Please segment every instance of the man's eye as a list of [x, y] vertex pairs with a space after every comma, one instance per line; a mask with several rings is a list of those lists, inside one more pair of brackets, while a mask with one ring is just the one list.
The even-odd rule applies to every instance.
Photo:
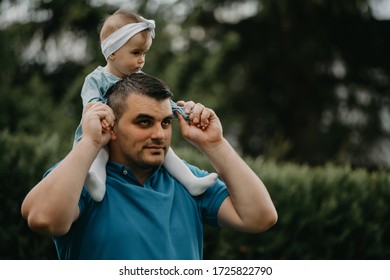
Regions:
[[139, 121], [138, 124], [138, 125], [143, 126], [148, 126], [152, 123], [148, 120], [141, 120], [143, 121]]
[[170, 120], [166, 120], [162, 122], [162, 125], [166, 127], [166, 126], [170, 126], [172, 123], [172, 119], [168, 119]]

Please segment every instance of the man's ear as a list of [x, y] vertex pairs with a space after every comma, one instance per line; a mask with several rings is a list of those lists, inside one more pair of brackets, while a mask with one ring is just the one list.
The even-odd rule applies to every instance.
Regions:
[[112, 128], [110, 132], [111, 138], [111, 140], [116, 140], [117, 139], [116, 132], [116, 128], [114, 125], [113, 130]]

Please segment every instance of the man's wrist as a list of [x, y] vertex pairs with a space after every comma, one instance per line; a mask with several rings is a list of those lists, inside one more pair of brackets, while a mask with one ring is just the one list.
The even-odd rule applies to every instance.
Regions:
[[81, 145], [84, 150], [87, 151], [94, 153], [95, 151], [97, 154], [102, 147], [99, 143], [95, 141], [91, 138], [87, 136], [83, 136], [77, 145]]
[[201, 150], [206, 156], [211, 156], [225, 153], [227, 149], [231, 148], [231, 146], [228, 141], [224, 138], [221, 139], [221, 140], [211, 143], [206, 146], [202, 147]]

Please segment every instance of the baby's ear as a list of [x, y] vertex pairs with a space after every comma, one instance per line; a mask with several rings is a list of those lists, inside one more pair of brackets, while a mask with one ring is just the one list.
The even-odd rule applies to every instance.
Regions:
[[115, 53], [114, 53], [110, 55], [109, 54], [108, 59], [113, 60], [115, 60]]

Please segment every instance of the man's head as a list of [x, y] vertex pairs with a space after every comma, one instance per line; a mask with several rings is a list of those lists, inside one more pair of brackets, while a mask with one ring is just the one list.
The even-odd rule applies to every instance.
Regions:
[[142, 73], [134, 73], [125, 77], [114, 85], [108, 93], [108, 104], [113, 110], [115, 117], [115, 124], [110, 143], [110, 159], [134, 169], [150, 170], [162, 164], [170, 144], [172, 131], [171, 127], [173, 115], [170, 103], [172, 95], [167, 86], [160, 80], [152, 76]]

